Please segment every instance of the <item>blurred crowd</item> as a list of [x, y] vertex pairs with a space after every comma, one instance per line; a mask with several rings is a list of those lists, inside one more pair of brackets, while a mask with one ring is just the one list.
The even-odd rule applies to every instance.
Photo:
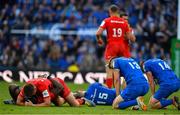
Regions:
[[55, 41], [49, 38], [41, 38], [36, 36], [15, 35], [10, 33], [12, 29], [30, 29], [34, 26], [43, 26], [45, 24], [62, 23], [65, 30], [74, 30], [80, 28], [97, 28], [104, 18], [108, 17], [108, 6], [112, 4], [117, 4], [122, 12], [126, 12], [129, 16], [129, 23], [133, 29], [137, 39], [136, 43], [131, 44], [131, 49], [132, 57], [139, 61], [151, 58], [165, 58], [170, 65], [170, 54], [171, 40], [177, 35], [177, 0], [12, 0], [1, 0], [0, 7], [0, 64], [3, 66], [12, 66], [26, 69], [30, 68], [43, 69], [57, 69], [73, 71], [104, 71], [104, 59], [103, 57], [104, 47], [98, 47], [94, 37], [87, 36], [84, 38], [78, 35], [62, 35], [59, 40]]

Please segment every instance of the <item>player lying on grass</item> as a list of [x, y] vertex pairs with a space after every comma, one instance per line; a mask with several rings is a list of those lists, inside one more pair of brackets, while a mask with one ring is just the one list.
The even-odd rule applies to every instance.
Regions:
[[[171, 94], [179, 90], [180, 88], [180, 79], [178, 79], [178, 78], [167, 63], [164, 61], [160, 59], [150, 59], [141, 64], [141, 66], [146, 74], [149, 82], [152, 95], [152, 96], [150, 99], [149, 103], [152, 108], [157, 109], [163, 108], [167, 106], [172, 104], [180, 110], [180, 103], [178, 97], [176, 97], [176, 96], [171, 99], [167, 99]], [[155, 85], [154, 80], [157, 80], [157, 83], [159, 84], [159, 88], [155, 93]]]
[[95, 104], [100, 105], [112, 105], [113, 101], [114, 100], [116, 96], [116, 92], [115, 89], [110, 89], [107, 87], [99, 83], [94, 83], [90, 85], [86, 91], [76, 91], [74, 94], [75, 97], [79, 98], [84, 97], [89, 100], [93, 101]]
[[[12, 96], [15, 101], [16, 99], [16, 103], [17, 105], [26, 106], [50, 106], [52, 101], [56, 106], [60, 106], [66, 102], [70, 105], [73, 106], [80, 106], [81, 104], [88, 103], [88, 105], [93, 106], [95, 106], [96, 105], [92, 102], [86, 99], [75, 99], [75, 98], [68, 87], [67, 86], [64, 81], [58, 78], [53, 78], [49, 79], [41, 77], [39, 78], [33, 79], [27, 82], [20, 91], [15, 91], [18, 92], [19, 92], [18, 96], [18, 98], [16, 93], [16, 96]], [[14, 91], [16, 90], [18, 89], [14, 89]], [[17, 97], [17, 99], [15, 98]]]
[[[131, 106], [138, 105], [143, 110], [147, 110], [147, 106], [144, 104], [142, 95], [143, 96], [148, 92], [149, 86], [147, 82], [139, 65], [131, 58], [125, 58], [122, 57], [118, 58], [110, 59], [109, 68], [113, 69], [114, 84], [115, 86], [116, 92], [116, 96], [117, 96], [114, 100], [112, 105], [114, 109], [124, 109]], [[123, 76], [125, 80], [127, 85], [125, 89], [120, 92], [120, 76]]]

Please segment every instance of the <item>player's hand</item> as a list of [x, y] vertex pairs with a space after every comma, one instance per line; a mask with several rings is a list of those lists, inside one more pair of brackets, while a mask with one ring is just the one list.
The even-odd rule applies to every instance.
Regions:
[[101, 39], [100, 39], [97, 41], [99, 46], [103, 46], [104, 44], [103, 40]]
[[33, 106], [33, 103], [29, 100], [30, 101], [25, 101], [25, 106]]

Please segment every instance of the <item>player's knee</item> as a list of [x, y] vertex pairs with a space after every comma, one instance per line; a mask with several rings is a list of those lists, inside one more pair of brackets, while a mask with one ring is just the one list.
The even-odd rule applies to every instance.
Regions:
[[153, 109], [156, 109], [157, 108], [157, 104], [159, 101], [153, 97], [152, 96], [149, 102], [149, 106]]
[[79, 107], [81, 105], [79, 103], [75, 98], [71, 92], [65, 99], [70, 105], [71, 106], [75, 107]]
[[157, 103], [152, 103], [149, 105], [151, 109], [159, 109], [160, 107], [161, 106]]
[[77, 102], [76, 102], [71, 105], [71, 106], [75, 107], [79, 107], [81, 105]]

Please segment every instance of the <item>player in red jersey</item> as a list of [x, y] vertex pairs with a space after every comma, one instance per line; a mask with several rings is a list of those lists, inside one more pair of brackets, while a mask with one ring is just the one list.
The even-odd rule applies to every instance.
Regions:
[[[17, 98], [16, 104], [18, 105], [27, 106], [50, 106], [52, 101], [56, 106], [60, 106], [66, 102], [72, 106], [80, 106], [80, 105], [85, 103], [86, 100], [87, 102], [93, 106], [91, 102], [89, 102], [89, 100], [79, 99], [75, 99], [75, 98], [70, 90], [67, 86], [64, 81], [59, 78], [53, 78], [49, 79], [40, 77], [41, 78], [38, 78], [28, 81], [21, 90]], [[55, 86], [52, 82], [55, 82], [56, 85]], [[51, 80], [53, 79], [53, 81]]]
[[[126, 52], [124, 57], [131, 57], [130, 50], [130, 42], [132, 42], [128, 39], [124, 39], [125, 51]], [[128, 22], [128, 18], [129, 18], [127, 13], [124, 12], [120, 14], [120, 18], [121, 17]], [[130, 26], [129, 24], [129, 31], [133, 34], [134, 34], [133, 30]], [[127, 38], [126, 35], [125, 38]]]
[[[128, 21], [124, 19], [119, 16], [119, 11], [117, 6], [115, 5], [111, 5], [109, 9], [109, 13], [110, 17], [103, 20], [101, 24], [96, 33], [96, 35], [97, 41], [99, 46], [102, 46], [104, 43], [101, 37], [102, 34], [105, 29], [107, 32], [107, 43], [105, 51], [105, 57], [106, 65], [108, 64], [109, 60], [115, 57], [119, 57], [121, 56], [126, 57], [130, 57], [130, 54], [128, 50], [127, 49], [127, 43], [125, 43], [129, 40], [133, 42], [134, 42], [136, 38], [135, 37], [132, 33], [129, 27]], [[110, 69], [106, 66], [107, 79], [106, 80], [106, 84], [110, 89], [112, 86], [112, 70]]]

